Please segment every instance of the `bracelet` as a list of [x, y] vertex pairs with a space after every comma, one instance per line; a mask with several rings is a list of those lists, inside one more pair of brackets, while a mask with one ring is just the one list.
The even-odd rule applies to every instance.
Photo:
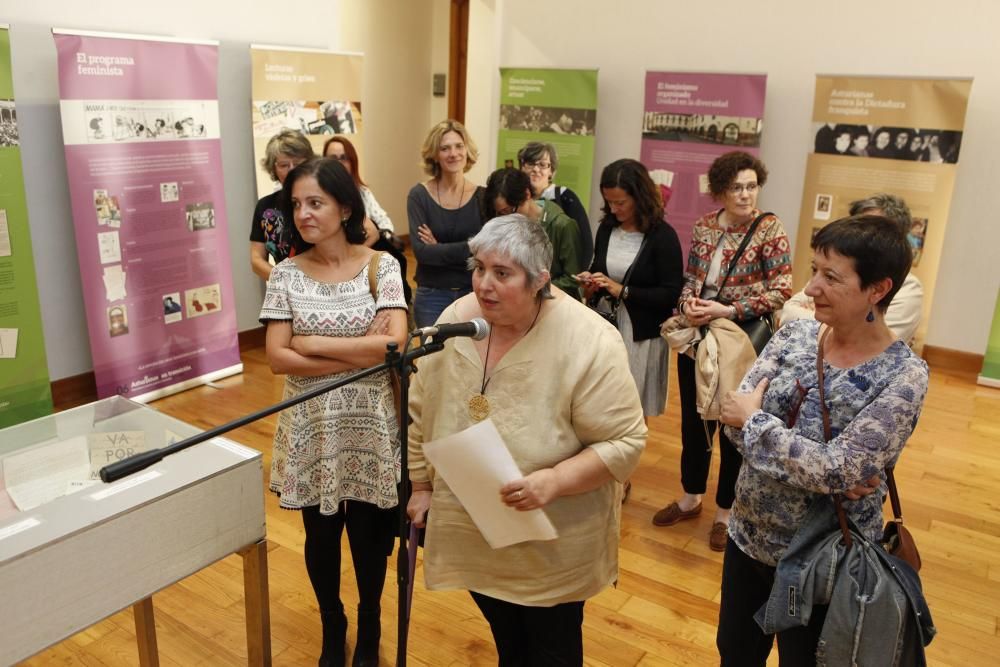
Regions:
[[737, 309], [735, 305], [730, 305], [731, 312], [729, 316], [729, 319], [735, 321], [737, 317], [738, 313]]

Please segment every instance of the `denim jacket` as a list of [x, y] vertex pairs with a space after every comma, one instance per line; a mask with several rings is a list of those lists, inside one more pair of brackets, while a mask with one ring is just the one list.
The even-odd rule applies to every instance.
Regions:
[[831, 496], [825, 495], [817, 498], [811, 505], [804, 520], [778, 565], [769, 600], [754, 616], [765, 633], [770, 634], [808, 624], [814, 605], [829, 605], [817, 650], [817, 665], [833, 667], [860, 665], [925, 665], [924, 647], [929, 644], [936, 633], [916, 572], [906, 563], [886, 553], [880, 545], [869, 540], [847, 519], [853, 540], [851, 547], [844, 547]]

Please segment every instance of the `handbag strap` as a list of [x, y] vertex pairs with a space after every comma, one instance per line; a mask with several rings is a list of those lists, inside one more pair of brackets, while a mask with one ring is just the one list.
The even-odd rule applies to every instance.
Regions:
[[[826, 338], [830, 331], [829, 327], [824, 327], [818, 341], [816, 366], [817, 370], [817, 386], [823, 424], [824, 442], [832, 440], [832, 427], [828, 408], [825, 398], [824, 349]], [[833, 501], [842, 536], [842, 544], [849, 548], [853, 542], [849, 527], [847, 523], [846, 514], [842, 504], [842, 494], [833, 494]]]
[[895, 522], [902, 524], [903, 520], [900, 501], [894, 476], [894, 467], [887, 467], [885, 470], [886, 476], [886, 480], [889, 492], [889, 496]]
[[816, 366], [817, 364], [817, 379], [818, 393], [821, 409], [824, 434], [824, 441], [827, 442], [832, 439], [832, 430], [829, 412], [825, 399], [824, 352], [825, 341], [830, 329], [825, 326], [819, 338], [818, 344]]
[[731, 275], [754, 235], [762, 219], [768, 216], [775, 215], [771, 212], [764, 212], [755, 218], [742, 240], [731, 260], [727, 273], [719, 285], [718, 292], [721, 293]]
[[622, 292], [626, 286], [627, 287], [633, 270], [646, 246], [649, 232], [645, 232], [643, 236], [640, 246], [632, 262], [627, 269], [622, 282]]

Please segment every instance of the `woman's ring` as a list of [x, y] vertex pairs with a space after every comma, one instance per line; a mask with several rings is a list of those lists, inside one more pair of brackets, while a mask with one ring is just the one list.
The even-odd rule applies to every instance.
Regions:
[[517, 492], [516, 490], [515, 496], [517, 500], [521, 500], [523, 497], [523, 491], [519, 490]]

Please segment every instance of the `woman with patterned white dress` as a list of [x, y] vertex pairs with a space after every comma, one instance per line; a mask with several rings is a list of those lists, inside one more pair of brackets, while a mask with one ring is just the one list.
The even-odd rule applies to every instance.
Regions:
[[[282, 411], [275, 434], [270, 489], [279, 494], [282, 508], [301, 510], [306, 534], [305, 565], [318, 600], [324, 630], [320, 665], [345, 665], [346, 616], [340, 598], [340, 537], [346, 525], [359, 593], [358, 636], [352, 665], [377, 665], [380, 633], [380, 601], [392, 539], [400, 469], [398, 427], [390, 378], [385, 371]], [[356, 370], [382, 362], [388, 342], [405, 343], [406, 313], [399, 266], [391, 256], [378, 254], [364, 246], [364, 203], [351, 175], [336, 159], [320, 159], [307, 162], [291, 171], [284, 182], [286, 217], [295, 223], [286, 228], [297, 255], [276, 265], [269, 279], [260, 321], [267, 325], [266, 348], [272, 371], [286, 374], [285, 397], [290, 397]], [[369, 263], [377, 260], [376, 285], [369, 284]]]

